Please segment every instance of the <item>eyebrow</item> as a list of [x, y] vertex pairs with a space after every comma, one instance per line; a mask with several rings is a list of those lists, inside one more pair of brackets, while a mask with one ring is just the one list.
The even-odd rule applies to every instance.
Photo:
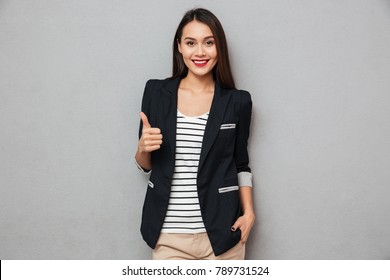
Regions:
[[[184, 40], [195, 40], [196, 42], [196, 39], [191, 37], [185, 37]], [[208, 36], [203, 39], [203, 40], [212, 39], [214, 39], [214, 36]]]

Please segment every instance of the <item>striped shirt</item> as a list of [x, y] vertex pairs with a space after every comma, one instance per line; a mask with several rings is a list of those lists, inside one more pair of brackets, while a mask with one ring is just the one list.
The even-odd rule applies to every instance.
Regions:
[[175, 166], [171, 185], [171, 189], [168, 208], [163, 226], [161, 232], [168, 233], [197, 233], [206, 232], [201, 214], [197, 189], [197, 177], [198, 167], [204, 133], [208, 117], [208, 113], [202, 115], [197, 117], [188, 117], [177, 111], [177, 118], [176, 141], [176, 149]]

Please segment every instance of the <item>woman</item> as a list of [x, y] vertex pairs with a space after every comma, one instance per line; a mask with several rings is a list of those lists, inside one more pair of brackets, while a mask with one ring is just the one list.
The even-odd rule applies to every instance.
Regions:
[[143, 209], [141, 231], [144, 239], [153, 250], [153, 259], [245, 259], [245, 244], [255, 219], [252, 202], [252, 186], [247, 149], [252, 104], [249, 92], [236, 90], [229, 63], [227, 44], [223, 29], [218, 19], [210, 11], [203, 9], [192, 9], [185, 14], [177, 29], [173, 44], [173, 76], [165, 80], [151, 80], [147, 82], [143, 96], [138, 148], [135, 158], [138, 167], [150, 176]]

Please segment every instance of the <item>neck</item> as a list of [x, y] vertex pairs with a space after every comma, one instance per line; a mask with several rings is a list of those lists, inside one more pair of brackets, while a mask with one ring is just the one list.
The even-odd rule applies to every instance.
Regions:
[[197, 76], [190, 73], [188, 73], [188, 74], [182, 81], [182, 85], [187, 88], [193, 88], [191, 89], [198, 91], [196, 90], [202, 91], [208, 89], [213, 89], [214, 87], [214, 81], [213, 77], [211, 73], [209, 75], [201, 76]]

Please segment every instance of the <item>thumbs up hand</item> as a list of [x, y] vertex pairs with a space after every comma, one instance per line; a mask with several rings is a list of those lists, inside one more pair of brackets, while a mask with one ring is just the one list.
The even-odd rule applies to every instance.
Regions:
[[142, 112], [141, 111], [140, 116], [143, 124], [142, 133], [141, 137], [138, 144], [138, 149], [139, 153], [150, 152], [160, 149], [162, 142], [162, 137], [161, 130], [158, 128], [151, 127], [151, 126], [146, 115]]

